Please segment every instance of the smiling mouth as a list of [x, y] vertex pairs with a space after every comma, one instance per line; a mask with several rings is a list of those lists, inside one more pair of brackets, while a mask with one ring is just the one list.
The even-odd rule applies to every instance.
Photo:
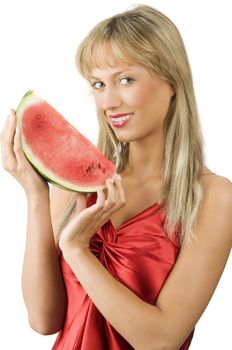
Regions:
[[134, 113], [129, 113], [131, 114], [124, 115], [118, 116], [120, 115], [114, 117], [110, 117], [111, 121], [112, 121], [112, 125], [118, 127], [124, 126], [128, 122], [130, 118], [133, 114]]
[[129, 119], [130, 117], [130, 115], [126, 115], [128, 116], [118, 117], [117, 118], [111, 117], [112, 122], [117, 122], [118, 123]]
[[127, 114], [119, 114], [114, 116], [110, 116], [110, 118], [113, 122], [122, 121], [129, 119], [134, 113], [129, 113]]

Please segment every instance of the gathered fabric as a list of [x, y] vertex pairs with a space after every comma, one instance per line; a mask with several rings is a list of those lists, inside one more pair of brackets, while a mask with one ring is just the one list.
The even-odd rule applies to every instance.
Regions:
[[[90, 250], [100, 261], [113, 277], [119, 281], [132, 291], [140, 298], [147, 303], [155, 305], [157, 299], [163, 285], [174, 265], [178, 256], [180, 248], [177, 237], [177, 232], [173, 232], [173, 237], [169, 240], [163, 228], [165, 220], [165, 215], [163, 205], [155, 203], [125, 222], [116, 229], [110, 220], [104, 224], [92, 238], [90, 242]], [[61, 255], [60, 262], [67, 293], [67, 309], [66, 316], [63, 328], [59, 333], [52, 350], [129, 350], [133, 348], [113, 327], [103, 316], [89, 297], [66, 261]], [[189, 348], [193, 335], [193, 330], [179, 350], [186, 350]], [[88, 206], [93, 204], [96, 200], [96, 194], [92, 194], [88, 200]], [[125, 310], [121, 310], [122, 319]]]

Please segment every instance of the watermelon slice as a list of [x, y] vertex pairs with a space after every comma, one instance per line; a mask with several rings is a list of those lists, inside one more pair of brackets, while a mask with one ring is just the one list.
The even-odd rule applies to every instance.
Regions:
[[102, 154], [100, 150], [63, 118], [55, 109], [44, 100], [30, 90], [23, 97], [16, 111], [17, 123], [21, 128], [22, 132], [22, 140], [23, 150], [28, 160], [39, 173], [49, 182], [64, 189], [80, 192], [95, 192], [99, 187], [104, 189], [106, 179], [111, 178], [116, 171], [115, 165]]

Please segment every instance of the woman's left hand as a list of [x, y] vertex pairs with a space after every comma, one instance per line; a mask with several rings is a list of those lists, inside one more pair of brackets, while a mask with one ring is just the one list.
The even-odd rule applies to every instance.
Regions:
[[89, 244], [92, 237], [98, 230], [101, 227], [108, 221], [112, 213], [125, 205], [125, 195], [120, 177], [116, 173], [111, 179], [106, 181], [108, 195], [106, 200], [103, 190], [98, 190], [97, 195], [97, 200], [95, 204], [87, 208], [87, 195], [78, 192], [75, 213], [70, 221], [62, 232], [59, 242], [59, 246], [64, 256], [74, 253], [78, 250], [82, 250], [89, 249]]

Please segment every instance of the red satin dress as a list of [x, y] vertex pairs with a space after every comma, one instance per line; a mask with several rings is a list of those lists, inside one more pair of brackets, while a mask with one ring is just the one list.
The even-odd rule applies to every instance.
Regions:
[[[113, 276], [147, 303], [154, 304], [164, 283], [172, 269], [178, 256], [179, 248], [176, 239], [168, 240], [162, 227], [163, 227], [165, 216], [162, 210], [162, 206], [156, 203], [152, 205], [125, 222], [118, 229], [114, 228], [110, 220], [92, 237], [90, 244], [90, 248], [92, 252], [101, 262], [104, 266]], [[59, 333], [52, 350], [130, 350], [134, 348], [119, 334], [103, 316], [89, 297], [65, 260], [62, 256], [60, 261], [67, 293], [67, 310], [66, 317], [63, 328]], [[188, 350], [193, 336], [193, 330], [180, 349], [181, 350]], [[89, 196], [88, 205], [92, 205], [96, 200], [96, 194]], [[123, 318], [124, 310], [120, 310]]]

